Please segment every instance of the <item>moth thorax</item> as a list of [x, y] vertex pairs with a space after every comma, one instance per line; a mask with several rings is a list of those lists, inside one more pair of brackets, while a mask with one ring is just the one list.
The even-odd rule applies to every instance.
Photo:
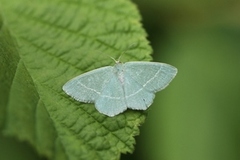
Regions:
[[119, 63], [115, 65], [115, 67], [117, 75], [118, 78], [122, 85], [124, 82], [124, 78], [123, 69], [123, 65], [120, 63]]
[[123, 85], [124, 81], [124, 76], [122, 71], [118, 72], [118, 78], [119, 80]]

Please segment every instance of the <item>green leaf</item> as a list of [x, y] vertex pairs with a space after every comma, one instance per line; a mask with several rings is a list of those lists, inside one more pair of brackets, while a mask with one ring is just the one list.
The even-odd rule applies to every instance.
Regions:
[[144, 121], [145, 116], [144, 112], [129, 110], [117, 116], [111, 118], [99, 113], [95, 108], [93, 104], [87, 104], [76, 102], [64, 93], [61, 88], [66, 81], [78, 75], [99, 67], [115, 64], [109, 56], [117, 58], [124, 52], [120, 60], [124, 62], [132, 60], [150, 60], [151, 49], [146, 38], [146, 33], [141, 27], [139, 14], [134, 4], [127, 0], [35, 0], [30, 2], [26, 0], [0, 0], [3, 18], [0, 22], [1, 26], [0, 35], [0, 88], [0, 127], [2, 127], [5, 134], [14, 136], [29, 142], [37, 149], [38, 153], [52, 159], [62, 160], [69, 159], [119, 159], [121, 153], [133, 152], [135, 141], [134, 136], [139, 135], [139, 130], [138, 126]]
[[10, 92], [10, 88], [12, 84], [15, 72], [16, 72], [17, 65], [19, 60], [19, 57], [16, 49], [16, 45], [10, 35], [8, 30], [7, 29], [3, 24], [3, 21], [1, 15], [0, 17], [0, 96], [0, 129], [3, 124], [5, 119], [6, 114], [5, 116], [6, 109], [8, 102], [8, 97]]

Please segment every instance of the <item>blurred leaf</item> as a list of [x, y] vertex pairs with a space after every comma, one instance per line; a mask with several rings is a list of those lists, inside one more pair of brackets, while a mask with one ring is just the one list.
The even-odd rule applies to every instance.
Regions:
[[[132, 152], [135, 144], [134, 136], [140, 133], [138, 127], [144, 121], [145, 115], [138, 111], [128, 111], [113, 118], [107, 117], [97, 112], [93, 104], [85, 104], [77, 102], [69, 98], [61, 89], [63, 84], [68, 80], [84, 72], [106, 65], [112, 65], [114, 62], [108, 56], [118, 58], [123, 51], [128, 50], [122, 57], [123, 62], [130, 60], [150, 60], [151, 49], [146, 38], [146, 34], [139, 23], [140, 17], [134, 5], [127, 0], [122, 1], [102, 0], [77, 0], [73, 1], [63, 0], [37, 0], [29, 2], [28, 0], [0, 0], [4, 21], [1, 20], [0, 41], [0, 53], [1, 67], [0, 88], [1, 113], [0, 125], [4, 126], [4, 133], [29, 142], [36, 148], [39, 153], [51, 159], [119, 159], [121, 153]], [[133, 47], [129, 48], [132, 44], [136, 44]]]
[[29, 145], [29, 143], [24, 142], [20, 142], [16, 139], [4, 136], [1, 135], [1, 132], [0, 135], [0, 159], [3, 160], [48, 160], [42, 157], [38, 157], [40, 156], [36, 153], [36, 150]]
[[240, 76], [239, 72], [240, 64], [239, 46], [240, 38], [240, 29], [219, 27], [214, 28], [202, 29], [193, 29], [188, 31], [176, 32], [172, 31], [168, 42], [164, 44], [160, 48], [170, 62], [179, 69], [178, 75], [166, 91], [159, 93], [152, 107], [155, 111], [150, 113], [147, 123], [141, 130], [141, 136], [146, 138], [139, 143], [143, 146], [152, 146], [150, 147], [144, 147], [144, 151], [137, 151], [138, 155], [143, 159], [156, 160], [154, 159], [165, 160], [227, 160], [225, 159], [237, 160], [240, 158], [239, 151], [240, 147], [239, 142], [240, 129], [239, 125], [240, 119], [239, 97], [240, 93]]
[[3, 21], [1, 16], [0, 19], [0, 51], [1, 55], [0, 60], [0, 93], [1, 97], [0, 104], [0, 129], [4, 122], [6, 109], [8, 101], [8, 97], [14, 76], [19, 58], [18, 54], [16, 50], [16, 46], [9, 33], [5, 26], [3, 25]]

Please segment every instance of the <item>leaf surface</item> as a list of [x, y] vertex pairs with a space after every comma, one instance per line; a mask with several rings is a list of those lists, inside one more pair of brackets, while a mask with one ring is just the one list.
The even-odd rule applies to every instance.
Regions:
[[22, 140], [30, 142], [37, 150], [41, 154], [51, 159], [65, 160], [66, 159], [119, 159], [121, 153], [132, 152], [135, 144], [134, 136], [139, 134], [138, 126], [144, 121], [145, 115], [143, 112], [129, 110], [119, 115], [112, 118], [103, 115], [96, 110], [93, 104], [87, 104], [76, 102], [68, 96], [62, 91], [63, 84], [70, 79], [78, 75], [99, 67], [115, 64], [109, 56], [116, 59], [124, 52], [120, 60], [124, 62], [132, 60], [150, 60], [151, 49], [146, 38], [146, 33], [141, 27], [139, 14], [135, 6], [128, 0], [49, 0], [36, 0], [32, 1], [24, 0], [0, 0], [2, 17], [1, 21], [0, 40], [0, 74], [0, 96], [0, 117], [0, 127], [2, 127], [5, 134], [15, 136]]

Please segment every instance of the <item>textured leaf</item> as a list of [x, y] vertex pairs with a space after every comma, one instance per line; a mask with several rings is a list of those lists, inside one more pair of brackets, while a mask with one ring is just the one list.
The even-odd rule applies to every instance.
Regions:
[[145, 116], [143, 112], [130, 110], [112, 118], [107, 117], [97, 112], [93, 104], [86, 104], [77, 102], [67, 96], [61, 89], [63, 84], [68, 80], [80, 74], [99, 67], [115, 64], [109, 56], [117, 59], [125, 49], [126, 51], [120, 59], [124, 62], [132, 60], [150, 60], [151, 49], [148, 44], [145, 32], [141, 27], [139, 14], [135, 6], [128, 0], [38, 0], [30, 1], [24, 0], [0, 0], [3, 18], [0, 22], [1, 29], [0, 32], [0, 88], [0, 124], [5, 134], [15, 136], [22, 140], [28, 141], [37, 149], [39, 153], [51, 159], [72, 159], [119, 159], [121, 153], [132, 152], [135, 144], [134, 136], [140, 133], [138, 127], [144, 120]]
[[5, 117], [6, 107], [8, 103], [8, 97], [14, 76], [15, 72], [16, 72], [17, 64], [19, 60], [19, 58], [18, 54], [16, 50], [16, 46], [9, 33], [5, 26], [3, 25], [3, 21], [1, 16], [0, 18], [0, 96], [1, 94], [0, 99], [0, 129], [3, 124], [5, 119]]

